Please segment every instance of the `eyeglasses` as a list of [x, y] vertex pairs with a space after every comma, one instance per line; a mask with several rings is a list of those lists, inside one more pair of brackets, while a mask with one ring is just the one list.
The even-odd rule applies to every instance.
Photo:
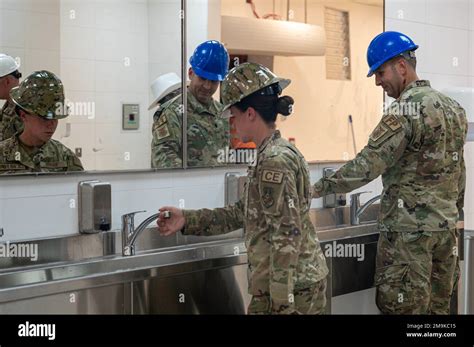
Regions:
[[21, 73], [17, 70], [15, 70], [15, 71], [9, 74], [10, 75], [16, 78], [16, 79], [20, 79], [22, 77], [22, 73]]

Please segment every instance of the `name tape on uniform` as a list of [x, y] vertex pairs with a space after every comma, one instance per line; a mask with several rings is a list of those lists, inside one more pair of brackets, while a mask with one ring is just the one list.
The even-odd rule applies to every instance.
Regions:
[[277, 184], [281, 184], [283, 180], [284, 174], [284, 173], [277, 171], [268, 170], [264, 170], [262, 174], [262, 181], [264, 182]]

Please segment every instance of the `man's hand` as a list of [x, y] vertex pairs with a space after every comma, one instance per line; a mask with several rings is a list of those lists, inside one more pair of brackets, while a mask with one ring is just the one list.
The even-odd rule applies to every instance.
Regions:
[[[185, 225], [185, 219], [182, 210], [174, 207], [165, 206], [159, 209], [160, 214], [157, 223], [159, 230], [161, 236], [168, 236], [173, 234], [181, 230]], [[169, 217], [166, 216], [166, 211], [169, 211]]]
[[312, 187], [312, 198], [314, 199], [319, 198], [321, 197], [319, 191], [315, 190], [314, 184]]

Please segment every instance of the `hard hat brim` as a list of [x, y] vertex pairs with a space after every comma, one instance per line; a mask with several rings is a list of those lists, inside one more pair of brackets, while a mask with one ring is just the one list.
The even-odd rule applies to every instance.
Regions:
[[[241, 101], [243, 99], [247, 96], [242, 96], [239, 100], [234, 103], [228, 105], [224, 105], [224, 107], [221, 113], [221, 117], [225, 119], [231, 117], [230, 107]], [[291, 81], [290, 79], [278, 78], [276, 78], [274, 83], [279, 83], [280, 86], [282, 90], [283, 90], [290, 85]], [[254, 92], [254, 93], [258, 91], [258, 90]]]
[[[14, 104], [24, 110], [30, 114], [37, 115], [44, 118], [48, 118], [38, 114], [33, 110], [29, 108], [24, 106], [20, 103], [18, 101], [19, 95], [19, 91], [20, 93], [19, 87], [15, 87], [10, 90], [10, 98]], [[70, 115], [68, 114], [56, 114], [55, 112], [54, 116], [56, 117], [49, 119], [62, 119], [66, 118]]]
[[220, 82], [224, 80], [225, 79], [225, 75], [220, 74], [216, 74], [205, 71], [198, 67], [192, 67], [192, 68], [196, 75], [202, 78], [213, 81], [218, 81]]

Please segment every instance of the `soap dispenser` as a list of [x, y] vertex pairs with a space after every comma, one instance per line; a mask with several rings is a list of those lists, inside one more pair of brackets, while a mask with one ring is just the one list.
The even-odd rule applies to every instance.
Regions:
[[84, 181], [79, 183], [79, 190], [78, 194], [79, 198], [79, 232], [84, 234], [97, 233], [103, 231], [107, 231], [111, 230], [111, 187], [110, 183], [97, 181]]

